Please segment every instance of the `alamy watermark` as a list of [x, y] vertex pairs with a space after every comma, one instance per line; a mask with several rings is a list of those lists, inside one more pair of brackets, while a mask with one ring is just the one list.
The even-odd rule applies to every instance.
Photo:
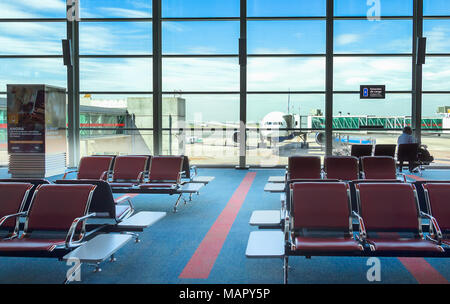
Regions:
[[76, 21], [80, 21], [79, 6], [79, 0], [68, 0], [66, 1], [67, 15], [67, 20], [70, 22]]
[[381, 280], [381, 263], [380, 259], [375, 257], [372, 257], [367, 260], [366, 265], [370, 267], [366, 273], [366, 277], [369, 282], [380, 282]]
[[370, 21], [380, 21], [381, 19], [381, 0], [367, 0], [367, 5], [369, 8], [367, 12], [367, 19]]

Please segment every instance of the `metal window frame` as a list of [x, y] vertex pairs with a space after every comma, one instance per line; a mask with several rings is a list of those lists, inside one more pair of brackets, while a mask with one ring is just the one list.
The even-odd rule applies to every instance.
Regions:
[[[79, 103], [81, 94], [104, 95], [153, 95], [154, 117], [153, 128], [131, 129], [137, 131], [142, 130], [154, 132], [154, 155], [160, 154], [162, 145], [162, 132], [166, 130], [162, 126], [162, 96], [175, 93], [162, 90], [162, 59], [167, 58], [238, 58], [246, 63], [248, 58], [303, 58], [310, 57], [325, 58], [326, 64], [325, 90], [313, 91], [248, 91], [247, 86], [247, 65], [240, 64], [240, 91], [182, 91], [182, 95], [240, 95], [240, 118], [245, 123], [247, 115], [247, 96], [252, 95], [283, 95], [287, 94], [302, 95], [312, 94], [317, 95], [323, 95], [325, 99], [326, 132], [327, 136], [326, 154], [330, 155], [332, 151], [332, 141], [331, 134], [342, 129], [332, 129], [333, 109], [333, 94], [360, 94], [356, 91], [334, 90], [333, 83], [334, 58], [345, 57], [397, 57], [412, 58], [412, 90], [387, 91], [386, 94], [411, 94], [412, 100], [412, 118], [416, 135], [419, 139], [423, 131], [420, 123], [422, 116], [422, 100], [423, 94], [450, 94], [450, 90], [438, 91], [422, 91], [422, 67], [415, 64], [417, 55], [416, 50], [416, 40], [423, 35], [423, 20], [450, 20], [450, 15], [423, 15], [423, 0], [413, 0], [413, 16], [381, 16], [379, 20], [413, 20], [413, 45], [411, 53], [334, 53], [334, 21], [347, 20], [367, 20], [367, 16], [340, 16], [334, 15], [334, 0], [327, 0], [326, 14], [322, 16], [247, 16], [247, 0], [240, 0], [240, 16], [228, 17], [162, 17], [162, 0], [152, 0], [152, 16], [147, 18], [82, 18], [77, 21], [70, 22], [67, 18], [0, 18], [0, 23], [13, 22], [45, 22], [66, 23], [68, 39], [73, 39], [74, 67], [67, 69], [67, 91], [69, 103], [69, 156], [71, 165], [76, 165], [79, 158]], [[326, 22], [326, 48], [325, 53], [302, 54], [254, 54], [239, 50], [239, 54], [162, 54], [162, 22], [211, 21], [234, 21], [240, 23], [240, 39], [247, 39], [247, 25], [249, 21], [288, 21], [290, 20], [320, 20]], [[148, 58], [152, 60], [153, 66], [153, 89], [149, 91], [80, 91], [80, 81], [79, 62], [80, 58]], [[84, 23], [107, 22], [152, 22], [153, 45], [151, 54], [79, 54], [79, 22]], [[32, 59], [63, 58], [62, 54], [24, 55], [0, 55], [0, 59]], [[239, 168], [246, 168], [246, 147], [244, 139], [240, 145]], [[450, 53], [429, 53], [426, 57], [450, 57]], [[240, 131], [245, 137], [245, 125]], [[8, 92], [0, 92], [2, 96]]]

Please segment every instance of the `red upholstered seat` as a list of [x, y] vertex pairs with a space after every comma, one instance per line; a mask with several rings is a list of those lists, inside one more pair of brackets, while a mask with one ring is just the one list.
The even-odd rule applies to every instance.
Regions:
[[382, 238], [370, 239], [370, 244], [374, 245], [375, 251], [403, 251], [408, 252], [408, 251], [431, 252], [442, 252], [441, 248], [436, 244], [427, 240], [417, 239], [401, 239], [400, 237], [397, 239], [384, 239]]
[[[292, 186], [292, 211], [295, 237], [294, 244], [296, 250], [312, 252], [312, 251], [323, 252], [362, 251], [363, 247], [353, 238], [350, 222], [351, 218], [351, 211], [348, 193], [348, 187], [346, 183], [334, 182], [324, 183], [318, 182], [316, 183], [294, 183]], [[321, 236], [311, 237], [302, 234], [304, 229], [308, 229], [322, 231]], [[327, 231], [341, 232], [342, 236], [336, 236], [332, 235]]]
[[169, 189], [172, 188], [176, 188], [177, 185], [172, 183], [145, 183], [147, 184], [142, 184], [141, 183], [140, 188], [165, 188]]
[[[67, 234], [74, 220], [87, 214], [92, 196], [92, 194], [96, 187], [92, 185], [51, 185], [47, 184], [38, 186], [34, 193], [34, 197], [27, 216], [27, 224], [24, 232], [20, 238], [4, 240], [0, 241], [0, 251], [45, 251], [49, 252], [53, 251], [56, 247], [64, 244], [66, 240], [58, 239], [52, 239], [34, 238], [33, 235], [36, 231], [53, 231], [62, 234]], [[84, 222], [77, 227], [77, 233], [82, 233], [84, 230]]]
[[362, 171], [363, 169], [365, 179], [396, 179], [396, 166], [394, 158], [385, 156], [370, 156], [361, 158], [362, 166]]
[[0, 251], [47, 251], [51, 252], [58, 246], [62, 246], [65, 244], [65, 240], [60, 240], [62, 239], [57, 240], [37, 239], [23, 238], [18, 239], [6, 240], [0, 241]]
[[321, 162], [320, 157], [312, 156], [290, 156], [288, 162], [288, 180], [301, 179], [321, 179]]
[[[450, 240], [449, 236], [450, 232], [450, 200], [449, 202], [450, 194], [450, 183], [429, 183], [423, 184], [424, 191], [425, 190], [428, 207], [430, 213], [435, 219], [439, 228], [443, 234], [441, 241], [444, 245], [450, 246]], [[436, 235], [432, 236], [436, 238]]]
[[311, 251], [321, 251], [340, 252], [361, 251], [364, 247], [355, 240], [349, 237], [345, 238], [332, 238], [304, 237], [296, 237], [295, 242], [297, 250], [308, 252]]
[[423, 185], [424, 189], [426, 190], [427, 196], [427, 201], [431, 215], [436, 219], [442, 231], [450, 230], [450, 183], [428, 183]]
[[[29, 192], [33, 186], [27, 183], [0, 183], [0, 219], [6, 216], [14, 214], [21, 212]], [[12, 229], [15, 227], [17, 218], [10, 218], [6, 219], [0, 227], [3, 229]]]
[[359, 176], [358, 161], [357, 157], [349, 156], [329, 156], [325, 157], [324, 164], [324, 170], [326, 174], [327, 179], [337, 179], [347, 181], [353, 180], [357, 180]]
[[146, 171], [147, 163], [149, 160], [149, 156], [118, 156], [115, 160], [113, 172], [112, 183], [128, 183], [137, 184], [143, 180], [145, 171]]
[[182, 171], [183, 161], [183, 156], [158, 156], [152, 158], [152, 161], [150, 167], [149, 179], [149, 183], [158, 183], [158, 181], [170, 181], [179, 182], [181, 177], [180, 172]]
[[132, 187], [136, 185], [136, 183], [117, 182], [112, 182], [110, 183], [109, 183], [111, 187], [116, 188], [128, 188]]
[[[413, 185], [404, 183], [367, 183], [355, 185], [359, 195], [361, 213], [368, 235], [365, 240], [371, 245], [371, 250], [378, 251], [401, 252], [409, 252], [413, 251], [422, 252], [442, 252], [442, 248], [434, 243], [430, 241], [420, 238], [418, 205], [415, 194]], [[382, 231], [384, 236], [389, 234], [389, 237], [381, 236], [379, 238], [372, 236], [372, 232], [378, 232]], [[400, 235], [399, 232], [407, 232], [413, 233], [414, 237], [405, 237]]]
[[97, 179], [106, 180], [108, 172], [111, 168], [112, 163], [115, 157], [112, 156], [89, 156], [87, 157], [83, 157], [80, 161], [78, 170], [77, 179]]

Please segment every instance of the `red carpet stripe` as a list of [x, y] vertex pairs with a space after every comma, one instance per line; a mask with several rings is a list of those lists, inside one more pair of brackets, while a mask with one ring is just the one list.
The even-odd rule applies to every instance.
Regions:
[[412, 179], [418, 181], [424, 181], [427, 180], [423, 178], [418, 176], [412, 175], [406, 175], [407, 178]]
[[408, 271], [412, 274], [419, 284], [448, 284], [449, 282], [431, 265], [423, 258], [398, 258], [398, 259]]
[[116, 201], [125, 197], [133, 198], [137, 196], [138, 195], [140, 194], [125, 194], [116, 198], [115, 199]]
[[224, 209], [210, 229], [178, 278], [189, 279], [207, 279], [227, 237], [231, 228], [253, 182], [257, 172], [249, 172], [245, 177], [240, 185], [234, 193]]

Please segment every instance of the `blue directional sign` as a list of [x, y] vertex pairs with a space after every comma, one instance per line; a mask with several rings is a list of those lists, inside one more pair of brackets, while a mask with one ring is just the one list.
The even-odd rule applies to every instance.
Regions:
[[361, 85], [360, 88], [360, 99], [385, 99], [385, 94], [386, 90], [385, 85]]

